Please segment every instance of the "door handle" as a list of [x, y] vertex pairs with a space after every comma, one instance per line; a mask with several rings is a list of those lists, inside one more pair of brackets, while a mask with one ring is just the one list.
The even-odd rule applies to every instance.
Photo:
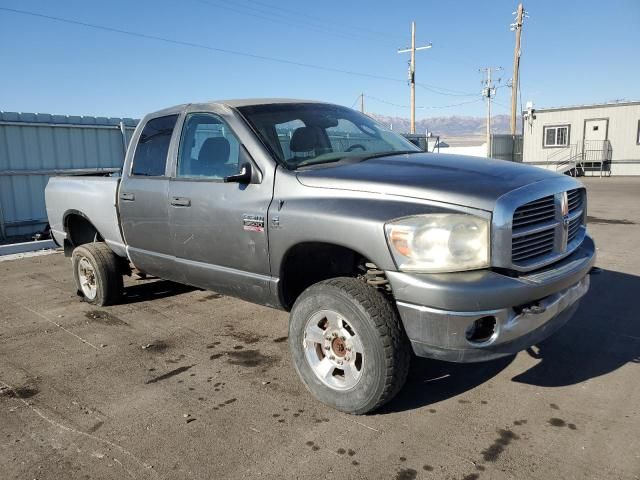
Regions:
[[172, 206], [186, 207], [190, 207], [191, 205], [191, 201], [189, 198], [183, 197], [172, 197], [170, 202]]
[[128, 193], [122, 192], [120, 195], [120, 199], [124, 201], [134, 201], [135, 199], [135, 195], [132, 193]]

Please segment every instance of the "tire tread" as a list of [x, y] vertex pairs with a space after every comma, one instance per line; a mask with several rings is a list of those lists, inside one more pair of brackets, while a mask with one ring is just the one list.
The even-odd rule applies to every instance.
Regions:
[[308, 289], [311, 295], [311, 290], [318, 287], [327, 286], [340, 290], [361, 306], [373, 322], [376, 330], [383, 343], [386, 367], [386, 374], [384, 384], [384, 389], [373, 406], [369, 405], [361, 411], [353, 411], [354, 415], [376, 410], [396, 396], [405, 383], [409, 371], [411, 356], [411, 350], [409, 342], [394, 305], [381, 291], [365, 283], [360, 279], [349, 277], [337, 277], [319, 282]]
[[120, 298], [123, 288], [123, 278], [119, 268], [118, 258], [106, 243], [102, 242], [96, 242], [88, 244], [84, 244], [76, 248], [74, 251], [93, 259], [97, 270], [104, 281], [102, 298], [95, 297], [99, 306], [106, 306], [116, 304]]

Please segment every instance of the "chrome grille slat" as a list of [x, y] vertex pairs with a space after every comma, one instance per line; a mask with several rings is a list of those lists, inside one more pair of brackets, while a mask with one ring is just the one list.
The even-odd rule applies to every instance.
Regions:
[[552, 239], [555, 235], [555, 231], [544, 231], [539, 233], [516, 239], [513, 242], [513, 250], [521, 248], [541, 239]]
[[514, 218], [513, 223], [513, 228], [518, 228], [523, 226], [541, 222], [555, 218], [555, 213], [553, 210], [552, 212], [524, 217]]
[[[578, 188], [566, 191], [566, 198], [562, 201], [562, 192], [533, 200], [516, 208], [513, 212], [511, 234], [511, 263], [522, 268], [529, 268], [543, 262], [548, 263], [554, 256], [561, 257], [565, 252], [561, 251], [567, 245], [579, 237], [584, 221], [585, 215], [584, 211], [585, 203], [583, 190]], [[561, 210], [563, 204], [566, 209], [563, 216]]]
[[553, 237], [546, 237], [539, 239], [534, 239], [527, 244], [514, 247], [512, 251], [515, 258], [518, 254], [523, 251], [528, 251], [533, 248], [537, 246], [542, 246], [544, 245], [552, 247], [554, 242]]
[[554, 206], [553, 202], [550, 204], [542, 204], [538, 206], [524, 208], [518, 209], [518, 214], [521, 215], [525, 216], [532, 213], [533, 212], [541, 210], [554, 210]]
[[547, 230], [551, 230], [555, 228], [557, 224], [554, 218], [552, 221], [547, 221], [539, 225], [527, 226], [512, 230], [512, 238], [517, 239], [524, 236], [536, 233]]
[[553, 248], [552, 246], [544, 246], [513, 256], [514, 261], [520, 261], [541, 255], [547, 253], [551, 252]]

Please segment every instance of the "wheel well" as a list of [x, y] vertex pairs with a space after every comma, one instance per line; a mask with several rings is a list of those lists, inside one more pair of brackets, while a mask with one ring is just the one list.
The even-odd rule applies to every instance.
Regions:
[[288, 310], [292, 307], [298, 296], [308, 287], [320, 281], [341, 276], [355, 277], [366, 273], [366, 258], [357, 252], [348, 248], [333, 244], [317, 242], [306, 242], [292, 247], [286, 254], [281, 265], [279, 291], [281, 300], [284, 307]]
[[65, 219], [65, 229], [67, 233], [67, 238], [73, 247], [96, 241], [103, 241], [103, 238], [90, 221], [84, 216], [78, 213], [70, 213]]

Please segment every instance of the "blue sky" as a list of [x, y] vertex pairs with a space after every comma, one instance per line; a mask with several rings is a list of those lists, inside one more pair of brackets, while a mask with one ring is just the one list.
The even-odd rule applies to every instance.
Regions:
[[[418, 44], [433, 42], [433, 49], [417, 53], [417, 82], [435, 87], [417, 87], [417, 106], [417, 118], [446, 115], [483, 115], [479, 66], [503, 66], [502, 85], [511, 78], [514, 35], [508, 28], [518, 1], [420, 1], [394, 2], [374, 0], [305, 2], [289, 0], [57, 0], [0, 0], [0, 7], [17, 9], [207, 46], [384, 77], [373, 78], [268, 61], [119, 34], [0, 10], [0, 41], [2, 45], [2, 74], [0, 78], [0, 110], [11, 111], [134, 117], [173, 104], [210, 99], [273, 96], [320, 99], [351, 106], [362, 91], [367, 97], [367, 109], [381, 114], [408, 116], [409, 89], [406, 83], [408, 54], [397, 54], [395, 49], [408, 45], [411, 20], [416, 20]], [[601, 102], [617, 99], [640, 99], [640, 0], [613, 0], [608, 2], [536, 0], [524, 4], [530, 15], [523, 30], [521, 81], [523, 103], [532, 99], [537, 107]], [[511, 94], [507, 87], [498, 89], [495, 113], [507, 113]]]

